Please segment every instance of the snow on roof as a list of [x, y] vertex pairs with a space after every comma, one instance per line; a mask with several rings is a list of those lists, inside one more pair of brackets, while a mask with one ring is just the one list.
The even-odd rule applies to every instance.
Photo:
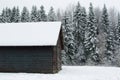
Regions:
[[0, 46], [53, 46], [57, 44], [57, 42], [61, 26], [61, 22], [33, 22], [31, 23], [1, 23], [0, 26]]

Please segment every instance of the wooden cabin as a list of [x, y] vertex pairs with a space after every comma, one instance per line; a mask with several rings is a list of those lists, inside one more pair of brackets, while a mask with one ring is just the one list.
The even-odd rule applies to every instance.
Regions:
[[63, 48], [62, 35], [61, 26], [61, 22], [36, 22], [34, 23], [4, 23], [0, 24], [0, 72], [18, 72], [43, 73], [55, 73], [61, 70], [61, 51]]

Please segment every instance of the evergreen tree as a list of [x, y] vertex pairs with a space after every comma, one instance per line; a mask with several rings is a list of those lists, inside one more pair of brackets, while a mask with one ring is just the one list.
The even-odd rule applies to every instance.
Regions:
[[2, 12], [1, 17], [2, 21], [1, 19], [2, 23], [4, 23], [6, 22], [6, 9], [3, 9]]
[[81, 7], [81, 11], [80, 16], [81, 16], [79, 20], [80, 20], [79, 23], [80, 21], [79, 28], [79, 35], [78, 33], [79, 37], [78, 35], [80, 41], [79, 42], [80, 44], [78, 49], [78, 53], [76, 54], [77, 62], [78, 60], [77, 64], [85, 64], [86, 60], [85, 48], [84, 44], [85, 46], [84, 41], [85, 43], [85, 30], [87, 27], [87, 16], [86, 11], [84, 7]]
[[115, 33], [116, 32], [115, 40], [116, 38], [116, 44], [120, 45], [120, 14], [118, 14], [118, 21], [116, 29]]
[[39, 9], [37, 15], [38, 13], [38, 17], [37, 18], [39, 19], [37, 19], [39, 23], [41, 20], [41, 11]]
[[[112, 38], [111, 41], [109, 39], [109, 43], [111, 43], [112, 44], [110, 48], [112, 49], [111, 53], [112, 53], [111, 56], [113, 56], [109, 58], [111, 58], [111, 61], [108, 61], [112, 64], [110, 65], [115, 65], [119, 66], [120, 65], [120, 61], [119, 56], [120, 58], [120, 52], [119, 54], [120, 50], [120, 14], [118, 14], [118, 19], [117, 26], [113, 28], [115, 28], [115, 32], [114, 30], [113, 32], [114, 29], [110, 29], [113, 31], [111, 32], [115, 33], [110, 36], [108, 33], [109, 36], [107, 36]], [[107, 41], [108, 43], [108, 40]], [[112, 48], [112, 47], [113, 47], [114, 48]], [[110, 51], [109, 50], [109, 52], [110, 52]]]
[[19, 7], [17, 7], [16, 14], [16, 21], [14, 22], [20, 22], [20, 14]]
[[[79, 51], [81, 47], [80, 44], [80, 26], [81, 22], [80, 24], [81, 14], [81, 7], [79, 1], [78, 3], [73, 14], [73, 22], [74, 30], [73, 34], [74, 38], [75, 46], [76, 47], [75, 51], [76, 55], [75, 53], [76, 58], [74, 59], [76, 59], [76, 63], [79, 63], [78, 58], [79, 60], [78, 55], [79, 57], [81, 53], [79, 53], [80, 51]], [[83, 52], [82, 48], [81, 51], [81, 52]]]
[[65, 53], [67, 54], [63, 55], [66, 57], [66, 61], [68, 61], [66, 63], [70, 65], [76, 64], [75, 63], [74, 59], [75, 53], [75, 47], [73, 34], [73, 30], [72, 26], [69, 21], [69, 19], [66, 14], [66, 12], [63, 20], [64, 29], [63, 27], [64, 31], [64, 41]]
[[11, 10], [8, 8], [2, 10], [1, 18], [1, 22], [5, 23], [6, 22], [10, 23], [11, 21]]
[[74, 36], [75, 36], [76, 48], [77, 46], [76, 51], [76, 64], [84, 64], [86, 60], [86, 55], [84, 51], [85, 47], [84, 48], [85, 34], [85, 29], [87, 25], [87, 16], [85, 8], [80, 6], [79, 1], [78, 3], [75, 10], [74, 14], [74, 18], [73, 23], [75, 27]]
[[10, 22], [11, 16], [11, 10], [7, 8], [5, 9], [3, 9], [2, 16], [2, 20], [3, 22], [7, 22], [10, 23], [11, 21]]
[[75, 38], [75, 41], [77, 45], [75, 46], [79, 47], [80, 43], [80, 36], [79, 38], [80, 30], [80, 26], [81, 22], [80, 24], [81, 14], [81, 7], [79, 1], [74, 12], [73, 17], [73, 24], [75, 28], [74, 34]]
[[41, 21], [47, 21], [47, 17], [45, 13], [44, 6], [41, 6], [40, 9]]
[[106, 47], [106, 49], [104, 57], [104, 61], [105, 65], [111, 65], [115, 64], [116, 60], [115, 62], [115, 52], [114, 39], [114, 33], [112, 29], [111, 31], [110, 29], [109, 34], [107, 34]]
[[15, 23], [20, 21], [20, 17], [19, 8], [17, 7], [18, 8], [14, 7], [13, 8], [11, 14], [11, 22], [15, 22]]
[[21, 14], [21, 22], [29, 22], [30, 21], [29, 12], [27, 8], [25, 7], [24, 7]]
[[108, 17], [108, 13], [107, 10], [106, 5], [104, 5], [103, 12], [102, 11], [101, 25], [101, 30], [102, 28], [105, 34], [106, 40], [105, 48], [106, 48], [104, 55], [103, 61], [105, 65], [113, 65], [113, 64], [115, 61], [114, 62], [115, 58], [114, 60], [115, 54], [114, 55], [115, 52], [115, 48], [114, 50], [115, 44], [114, 46], [115, 36], [114, 38], [115, 34], [114, 36], [114, 31], [112, 27], [114, 27], [110, 25]]
[[56, 18], [57, 16], [57, 21], [61, 21], [62, 20], [62, 16], [60, 12], [60, 9], [58, 9], [57, 12]]
[[87, 16], [85, 8], [83, 7], [81, 10], [81, 21], [80, 19], [81, 23], [80, 26], [81, 24], [80, 29], [80, 33], [81, 31], [80, 37], [82, 42], [84, 42], [85, 36], [85, 31], [87, 24]]
[[97, 34], [98, 36], [101, 30], [100, 27], [101, 22], [100, 24], [101, 12], [102, 12], [99, 7], [98, 7], [94, 9], [96, 20], [96, 24], [98, 28], [97, 30]]
[[56, 21], [56, 16], [54, 10], [54, 9], [55, 8], [51, 7], [49, 12], [48, 15], [48, 21]]
[[37, 21], [38, 17], [38, 13], [37, 15], [38, 11], [37, 13], [37, 7], [35, 6], [32, 7], [31, 16], [31, 22], [37, 22], [38, 20]]
[[100, 61], [100, 59], [98, 49], [96, 45], [97, 37], [97, 28], [95, 22], [96, 24], [95, 16], [93, 11], [93, 7], [91, 2], [90, 4], [89, 11], [88, 20], [86, 32], [85, 35], [86, 33], [85, 38], [85, 51], [87, 58], [87, 63], [91, 65], [93, 64], [94, 65], [99, 63]]
[[13, 7], [11, 17], [11, 22], [15, 22], [15, 21], [16, 9], [17, 8]]
[[104, 32], [107, 34], [109, 25], [109, 21], [107, 9], [105, 4], [102, 12], [101, 24], [101, 28], [103, 31]]
[[62, 50], [61, 52], [62, 56], [61, 55], [62, 59], [62, 64], [67, 65], [68, 65], [69, 61], [68, 63], [68, 57], [65, 51], [66, 50]]
[[0, 14], [0, 23], [2, 23], [2, 16]]
[[11, 14], [12, 16], [11, 10], [12, 9], [8, 8], [6, 10], [6, 19], [7, 17], [6, 22], [11, 23]]

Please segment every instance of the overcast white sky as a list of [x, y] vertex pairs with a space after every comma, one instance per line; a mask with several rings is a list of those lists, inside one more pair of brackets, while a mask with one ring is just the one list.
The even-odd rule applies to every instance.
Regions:
[[44, 5], [46, 11], [47, 13], [51, 5], [52, 6], [53, 6], [56, 11], [58, 8], [65, 10], [66, 7], [70, 4], [75, 4], [79, 1], [81, 5], [86, 7], [87, 9], [89, 7], [89, 3], [92, 2], [94, 7], [98, 7], [98, 6], [102, 8], [104, 4], [105, 3], [108, 8], [112, 7], [113, 9], [113, 7], [120, 11], [119, 7], [120, 9], [120, 0], [0, 0], [0, 11], [7, 6], [7, 7], [11, 7], [10, 8], [14, 6], [19, 6], [21, 10], [23, 7], [24, 6], [25, 6], [29, 8], [30, 10], [32, 5], [37, 5], [37, 7], [42, 6], [40, 5]]

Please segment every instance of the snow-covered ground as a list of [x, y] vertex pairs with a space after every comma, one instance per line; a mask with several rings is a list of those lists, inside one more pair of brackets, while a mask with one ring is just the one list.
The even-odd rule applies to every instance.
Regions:
[[61, 67], [64, 68], [57, 74], [38, 74], [34, 73], [36, 74], [28, 73], [0, 73], [0, 80], [120, 80], [120, 68], [110, 67], [96, 67], [82, 66], [83, 67], [79, 66], [65, 66]]

